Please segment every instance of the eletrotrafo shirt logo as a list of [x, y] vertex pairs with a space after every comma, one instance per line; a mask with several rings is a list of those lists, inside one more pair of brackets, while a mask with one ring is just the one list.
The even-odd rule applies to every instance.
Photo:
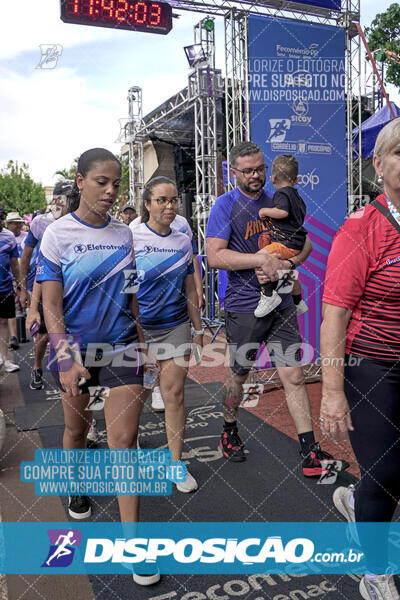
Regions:
[[78, 244], [74, 246], [74, 251], [79, 254], [82, 254], [86, 252], [87, 250], [87, 246], [83, 244]]
[[49, 537], [50, 545], [49, 551], [46, 559], [42, 565], [42, 567], [51, 567], [56, 568], [69, 566], [72, 562], [76, 548], [81, 545], [82, 535], [81, 531], [70, 529], [55, 529], [46, 531]]

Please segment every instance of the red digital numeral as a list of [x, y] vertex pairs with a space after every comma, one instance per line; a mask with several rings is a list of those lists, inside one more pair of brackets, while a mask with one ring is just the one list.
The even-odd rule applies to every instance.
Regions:
[[129, 7], [128, 2], [124, 0], [117, 0], [117, 6], [123, 5], [123, 7], [115, 9], [115, 16], [118, 21], [123, 22], [121, 21], [126, 21], [127, 14]]
[[78, 14], [79, 12], [79, 0], [74, 0], [73, 14]]
[[109, 18], [113, 18], [114, 0], [101, 0], [101, 5], [102, 13], [102, 17], [103, 15]]
[[147, 14], [147, 5], [143, 2], [138, 2], [135, 6], [134, 17], [134, 21], [138, 24], [143, 24], [146, 22]]
[[152, 25], [159, 25], [161, 21], [161, 6], [158, 4], [152, 3], [150, 9], [150, 13], [149, 24]]

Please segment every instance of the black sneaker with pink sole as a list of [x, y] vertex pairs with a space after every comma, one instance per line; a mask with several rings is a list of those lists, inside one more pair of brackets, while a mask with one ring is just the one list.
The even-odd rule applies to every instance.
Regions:
[[221, 439], [219, 444], [219, 448], [222, 452], [224, 457], [229, 460], [233, 462], [242, 462], [246, 460], [246, 457], [244, 453], [244, 445], [241, 440], [239, 436], [237, 427], [227, 430], [224, 429], [221, 435]]
[[[319, 443], [315, 441], [310, 447], [310, 453], [305, 457], [302, 453], [301, 456], [303, 456], [303, 461], [302, 465], [303, 475], [307, 477], [320, 477], [324, 473], [324, 469], [322, 465], [321, 466], [321, 461], [326, 460], [335, 460], [333, 456], [327, 452], [322, 450]], [[345, 470], [350, 466], [348, 462], [344, 460], [341, 460], [342, 465], [341, 470]]]

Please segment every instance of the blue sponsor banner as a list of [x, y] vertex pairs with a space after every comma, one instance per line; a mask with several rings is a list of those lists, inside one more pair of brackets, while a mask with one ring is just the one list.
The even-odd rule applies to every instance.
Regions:
[[[377, 565], [389, 547], [389, 559], [378, 565], [386, 571], [400, 572], [400, 523], [370, 523], [355, 524], [341, 523], [228, 523], [224, 522], [204, 523], [111, 523], [107, 522], [81, 523], [52, 522], [46, 523], [6, 523], [0, 523], [0, 572], [8, 574], [77, 574], [86, 573], [101, 574], [126, 573], [133, 570], [140, 573], [197, 574], [251, 574], [262, 573], [315, 574], [364, 573], [371, 564]], [[363, 547], [359, 545], [358, 534], [363, 541]]]
[[296, 3], [304, 4], [317, 7], [330, 9], [333, 10], [341, 10], [341, 1], [339, 0], [290, 0]]
[[[309, 214], [337, 231], [344, 220], [347, 206], [346, 179], [345, 81], [345, 31], [341, 28], [289, 21], [282, 19], [249, 15], [248, 20], [249, 84], [250, 102], [251, 139], [263, 149], [268, 166], [278, 154], [289, 153], [295, 155], [299, 162], [300, 181], [298, 188], [305, 201]], [[274, 193], [274, 187], [269, 183], [268, 192]]]
[[[310, 309], [299, 321], [306, 346], [304, 361], [314, 362], [319, 356], [319, 333], [321, 309], [321, 296], [327, 258], [334, 234], [344, 222], [347, 210], [347, 191], [345, 101], [345, 33], [343, 28], [297, 22], [275, 18], [250, 15], [248, 19], [249, 86], [250, 104], [251, 140], [261, 146], [269, 171], [275, 157], [281, 154], [292, 154], [298, 159], [300, 180], [297, 187], [306, 204], [307, 210], [305, 225], [315, 249], [307, 262], [299, 269], [303, 290], [303, 296]], [[267, 192], [272, 195], [275, 191], [268, 177]]]

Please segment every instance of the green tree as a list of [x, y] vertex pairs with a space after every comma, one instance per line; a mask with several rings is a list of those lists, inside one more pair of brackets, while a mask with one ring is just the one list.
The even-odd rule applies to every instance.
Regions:
[[[389, 50], [400, 56], [400, 5], [397, 3], [392, 3], [385, 13], [377, 14], [370, 26], [365, 29], [365, 33], [369, 47], [372, 51], [380, 49]], [[392, 62], [386, 59], [388, 66], [386, 77], [386, 82], [393, 84], [400, 88], [400, 65]]]
[[119, 190], [119, 194], [117, 202], [118, 208], [122, 208], [126, 203], [129, 199], [129, 158], [128, 154], [121, 155], [117, 155], [122, 165], [122, 174], [120, 186]]
[[75, 158], [72, 164], [68, 169], [66, 168], [59, 170], [55, 171], [55, 175], [59, 175], [62, 179], [74, 180], [76, 176], [77, 168], [78, 158], [79, 157]]
[[0, 171], [0, 201], [4, 206], [7, 211], [18, 211], [21, 215], [30, 214], [36, 210], [40, 210], [46, 207], [45, 191], [42, 185], [34, 181], [29, 174], [29, 167], [25, 162], [20, 165], [12, 160], [10, 160], [5, 168]]

